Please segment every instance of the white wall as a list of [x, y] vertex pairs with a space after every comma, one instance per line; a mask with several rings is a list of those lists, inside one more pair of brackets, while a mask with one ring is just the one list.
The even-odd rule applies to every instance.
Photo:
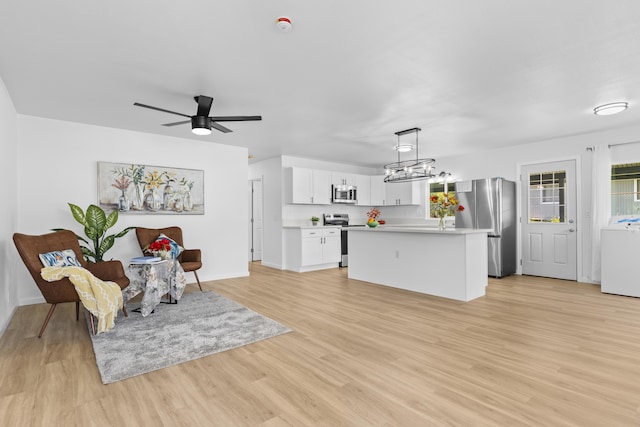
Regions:
[[19, 261], [14, 258], [15, 251], [12, 239], [12, 235], [16, 228], [17, 219], [17, 182], [16, 178], [17, 168], [16, 164], [18, 139], [17, 134], [17, 114], [3, 81], [0, 78], [0, 181], [4, 184], [0, 186], [1, 213], [0, 218], [0, 336], [4, 331], [18, 303], [18, 289], [16, 285], [16, 266]]
[[[12, 229], [29, 234], [43, 234], [56, 227], [68, 228], [82, 235], [81, 227], [71, 216], [67, 201], [85, 208], [97, 202], [97, 161], [197, 169], [204, 170], [205, 186], [205, 215], [133, 215], [121, 214], [118, 223], [108, 231], [115, 233], [128, 226], [161, 227], [175, 225], [182, 227], [186, 247], [202, 249], [203, 267], [198, 273], [201, 281], [248, 275], [247, 254], [247, 226], [246, 179], [248, 174], [247, 149], [213, 143], [205, 139], [198, 141], [19, 115], [18, 120], [18, 169], [14, 176], [18, 181], [17, 226]], [[42, 296], [23, 266], [16, 273], [20, 305], [41, 302]], [[141, 254], [133, 231], [118, 240], [105, 256], [125, 261]], [[187, 281], [195, 282], [194, 276], [188, 272]]]

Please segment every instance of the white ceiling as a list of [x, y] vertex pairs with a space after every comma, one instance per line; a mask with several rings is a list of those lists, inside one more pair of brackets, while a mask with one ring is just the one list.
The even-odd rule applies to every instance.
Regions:
[[[640, 119], [640, 0], [456, 0], [376, 0], [236, 0], [136, 1], [8, 0], [0, 2], [0, 74], [19, 113], [50, 118], [187, 138], [203, 143], [212, 142], [247, 147], [255, 161], [282, 154], [377, 167], [395, 160], [396, 131], [420, 126], [420, 156], [440, 157], [633, 125]], [[215, 98], [211, 115], [263, 115], [262, 122], [221, 123], [235, 131], [200, 137], [192, 135], [189, 125], [166, 128], [160, 124], [182, 120], [177, 116], [132, 106], [138, 102], [192, 115], [197, 109], [192, 96], [202, 94]], [[631, 108], [617, 116], [599, 117], [592, 115], [594, 105], [626, 99]], [[294, 29], [286, 34], [275, 29], [276, 17], [290, 16]]]

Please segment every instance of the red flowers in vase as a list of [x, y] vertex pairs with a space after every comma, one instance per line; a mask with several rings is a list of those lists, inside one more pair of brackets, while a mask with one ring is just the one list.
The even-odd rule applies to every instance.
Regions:
[[171, 250], [171, 242], [169, 239], [163, 238], [157, 240], [149, 245], [149, 247], [147, 248], [149, 252], [166, 252]]

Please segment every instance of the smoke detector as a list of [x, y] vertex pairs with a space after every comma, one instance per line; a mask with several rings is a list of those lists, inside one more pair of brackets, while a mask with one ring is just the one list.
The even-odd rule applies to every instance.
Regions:
[[290, 18], [285, 16], [282, 16], [276, 19], [276, 28], [282, 32], [287, 32], [291, 31], [292, 27], [291, 19]]

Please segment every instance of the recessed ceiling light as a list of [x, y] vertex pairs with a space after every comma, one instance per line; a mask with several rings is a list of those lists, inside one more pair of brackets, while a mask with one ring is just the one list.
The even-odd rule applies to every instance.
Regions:
[[594, 108], [594, 114], [599, 115], [611, 115], [619, 113], [627, 109], [629, 104], [626, 102], [614, 102], [616, 103], [611, 103], [598, 106]]

